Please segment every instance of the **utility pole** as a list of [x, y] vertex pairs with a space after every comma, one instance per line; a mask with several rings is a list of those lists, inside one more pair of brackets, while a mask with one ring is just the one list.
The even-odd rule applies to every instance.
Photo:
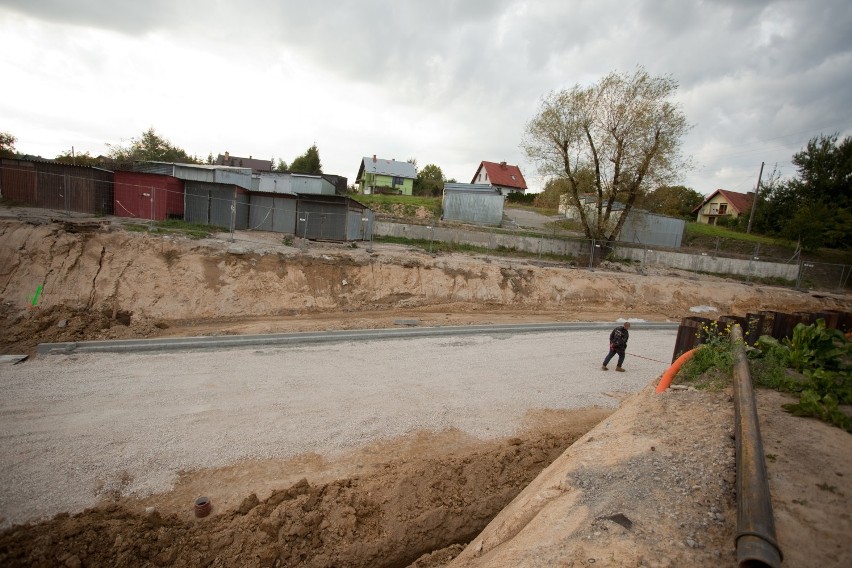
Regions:
[[750, 234], [754, 217], [754, 213], [756, 208], [759, 192], [760, 185], [764, 166], [764, 162], [761, 162], [760, 170], [757, 184], [753, 201], [751, 208], [749, 220], [747, 228], [747, 234]]

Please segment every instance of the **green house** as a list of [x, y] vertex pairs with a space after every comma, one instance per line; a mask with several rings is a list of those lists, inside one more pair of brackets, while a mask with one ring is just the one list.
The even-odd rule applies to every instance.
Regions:
[[370, 157], [364, 157], [361, 162], [355, 182], [358, 186], [360, 193], [365, 194], [383, 193], [387, 194], [412, 195], [414, 181], [417, 175], [414, 164], [402, 161], [380, 159], [374, 155]]

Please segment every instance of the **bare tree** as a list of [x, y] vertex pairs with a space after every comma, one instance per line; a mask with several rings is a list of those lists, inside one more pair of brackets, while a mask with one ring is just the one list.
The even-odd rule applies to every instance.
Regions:
[[[678, 105], [670, 101], [678, 86], [670, 76], [652, 77], [641, 66], [632, 74], [612, 72], [595, 84], [587, 87], [576, 85], [570, 89], [553, 92], [543, 98], [538, 113], [527, 125], [521, 147], [536, 164], [542, 176], [567, 180], [571, 203], [577, 208], [586, 236], [610, 244], [618, 235], [637, 198], [652, 188], [671, 183], [686, 164], [680, 154], [681, 139], [689, 128], [685, 116]], [[613, 224], [611, 219], [616, 199], [624, 204], [624, 211]], [[588, 210], [581, 201], [582, 194], [589, 194], [595, 206]], [[594, 175], [582, 175], [590, 170]]]

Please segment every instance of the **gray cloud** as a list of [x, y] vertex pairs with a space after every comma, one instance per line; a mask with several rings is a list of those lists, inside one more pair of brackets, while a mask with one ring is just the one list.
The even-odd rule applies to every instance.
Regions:
[[270, 0], [240, 3], [172, 0], [98, 2], [90, 0], [69, 3], [58, 0], [0, 0], [0, 8], [53, 23], [105, 29], [136, 37], [158, 31], [186, 39], [201, 38], [272, 53], [282, 48], [340, 80], [376, 87], [394, 102], [463, 126], [460, 140], [447, 141], [445, 146], [465, 155], [445, 159], [476, 164], [481, 159], [523, 160], [517, 147], [525, 122], [534, 114], [539, 97], [551, 90], [594, 81], [611, 70], [629, 71], [641, 64], [654, 74], [670, 74], [681, 84], [680, 99], [694, 128], [686, 144], [704, 167], [689, 179], [697, 187], [709, 173], [730, 167], [750, 168], [750, 161], [787, 159], [819, 130], [849, 132], [852, 125], [848, 102], [852, 97], [852, 5], [846, 0], [704, 0], [648, 0], [637, 3], [497, 0], [443, 0], [399, 2], [376, 0], [316, 0], [312, 2], [281, 2]]

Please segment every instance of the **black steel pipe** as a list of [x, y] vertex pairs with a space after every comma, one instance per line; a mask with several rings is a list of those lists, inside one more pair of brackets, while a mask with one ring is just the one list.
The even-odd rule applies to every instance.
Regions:
[[737, 516], [736, 541], [737, 560], [739, 568], [780, 567], [783, 555], [777, 542], [771, 500], [767, 478], [765, 461], [753, 389], [748, 364], [746, 358], [742, 330], [739, 325], [734, 325], [730, 335], [734, 352], [734, 366], [733, 370], [735, 411]]

